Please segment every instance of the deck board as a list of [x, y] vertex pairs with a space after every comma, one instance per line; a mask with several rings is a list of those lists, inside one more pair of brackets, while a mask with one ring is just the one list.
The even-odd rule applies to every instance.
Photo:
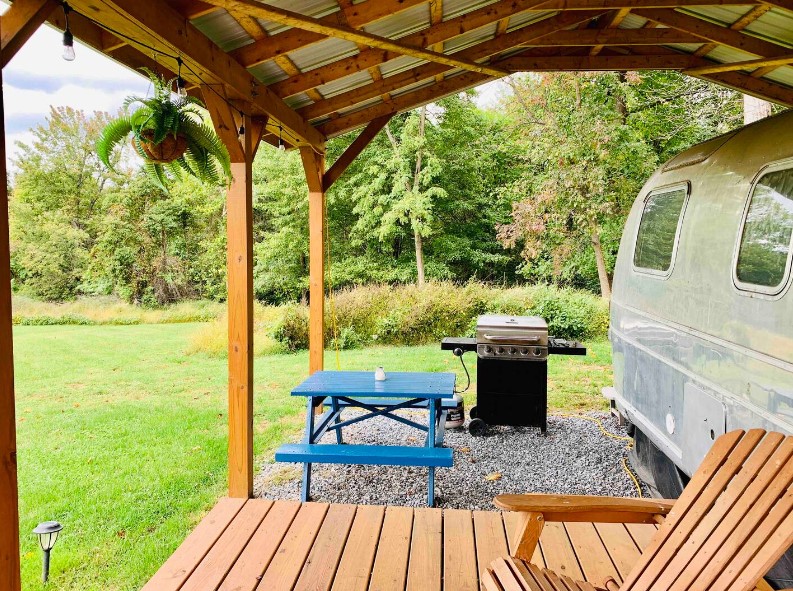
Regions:
[[[337, 505], [280, 501], [222, 499], [146, 586], [144, 591], [188, 591], [198, 589], [209, 591], [295, 591], [299, 590], [350, 591], [475, 591], [480, 588], [478, 573], [497, 557], [505, 555], [515, 542], [515, 535], [522, 522], [521, 515], [513, 513], [397, 507]], [[655, 525], [630, 524], [546, 523], [533, 562], [574, 578], [600, 584], [607, 575], [622, 581], [656, 531]]]

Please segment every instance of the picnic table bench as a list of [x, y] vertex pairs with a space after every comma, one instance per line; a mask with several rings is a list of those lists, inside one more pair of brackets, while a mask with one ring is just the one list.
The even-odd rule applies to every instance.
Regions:
[[[428, 506], [434, 506], [434, 471], [436, 467], [451, 467], [453, 463], [453, 450], [442, 447], [448, 408], [454, 405], [454, 391], [455, 377], [454, 373], [391, 372], [384, 381], [375, 381], [373, 372], [347, 371], [321, 371], [315, 373], [291, 392], [293, 396], [307, 397], [306, 431], [302, 443], [283, 444], [275, 453], [275, 461], [303, 463], [301, 499], [304, 503], [310, 499], [311, 470], [313, 463], [329, 463], [428, 467]], [[427, 433], [424, 446], [388, 445], [346, 445], [343, 439], [343, 428], [376, 417], [385, 417]], [[429, 416], [426, 424], [394, 413], [405, 409], [426, 410]], [[345, 420], [341, 419], [343, 412], [350, 408], [363, 409], [364, 413]], [[318, 443], [330, 431], [335, 431], [335, 443]], [[320, 403], [329, 403], [329, 408], [318, 417], [313, 411]]]

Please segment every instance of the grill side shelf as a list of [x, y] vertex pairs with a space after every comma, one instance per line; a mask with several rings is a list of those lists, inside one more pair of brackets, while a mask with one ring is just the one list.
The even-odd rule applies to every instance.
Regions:
[[441, 342], [441, 350], [452, 350], [459, 348], [463, 350], [463, 352], [476, 351], [477, 347], [477, 343], [475, 338], [444, 337]]
[[553, 337], [549, 337], [548, 346], [548, 355], [572, 355], [585, 356], [587, 352], [586, 347], [577, 341], [570, 341]]

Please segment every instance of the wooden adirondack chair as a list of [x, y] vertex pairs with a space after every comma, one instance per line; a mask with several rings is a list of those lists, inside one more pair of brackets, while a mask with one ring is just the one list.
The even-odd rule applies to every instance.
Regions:
[[[487, 591], [594, 591], [601, 588], [610, 591], [750, 591], [758, 585], [768, 588], [761, 578], [793, 544], [793, 436], [759, 430], [733, 431], [718, 438], [677, 501], [541, 495], [499, 495], [494, 503], [504, 510], [526, 512], [526, 521], [514, 557], [497, 558], [482, 574], [482, 581]], [[658, 531], [622, 585], [611, 579], [596, 585], [591, 582], [578, 582], [529, 563], [545, 521], [647, 523], [660, 523]]]

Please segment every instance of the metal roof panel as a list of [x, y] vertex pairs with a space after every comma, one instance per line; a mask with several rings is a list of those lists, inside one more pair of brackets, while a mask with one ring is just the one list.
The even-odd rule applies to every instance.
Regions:
[[497, 23], [491, 23], [493, 24], [473, 30], [444, 42], [444, 53], [451, 53], [462, 50], [480, 43], [494, 38], [496, 33]]
[[355, 74], [339, 79], [318, 87], [317, 89], [326, 99], [334, 96], [368, 84], [372, 83], [373, 79], [368, 70], [364, 70]]
[[793, 48], [793, 13], [777, 9], [773, 9], [746, 27], [747, 31], [776, 43], [780, 43]]
[[383, 37], [394, 39], [407, 35], [426, 28], [430, 26], [430, 12], [428, 3], [422, 3], [405, 10], [371, 23], [363, 28], [366, 32]]
[[335, 38], [327, 38], [317, 43], [311, 44], [287, 54], [298, 69], [303, 72], [355, 55], [359, 52], [358, 46], [354, 43], [346, 40]]
[[527, 11], [510, 17], [507, 29], [507, 32], [511, 32], [515, 30], [558, 14], [558, 11]]
[[776, 69], [763, 76], [764, 79], [768, 79], [775, 82], [783, 84], [790, 87], [793, 87], [793, 67], [785, 66]]
[[486, 6], [495, 2], [497, 0], [444, 0], [443, 5], [443, 20], [447, 20]]
[[[318, 18], [336, 12], [340, 10], [338, 3], [334, 0], [267, 0], [264, 4]], [[268, 34], [273, 35], [292, 28], [288, 26], [277, 23], [266, 21], [260, 21], [266, 30]]]
[[394, 75], [427, 63], [425, 60], [408, 56], [402, 56], [400, 57], [389, 61], [380, 65], [380, 71], [384, 77]]
[[268, 85], [285, 79], [289, 77], [287, 73], [281, 68], [274, 61], [270, 60], [249, 68], [249, 72], [255, 77], [263, 83]]
[[252, 43], [254, 41], [234, 18], [225, 10], [217, 10], [195, 19], [190, 22], [204, 34], [214, 42], [224, 51], [230, 51], [237, 48]]

